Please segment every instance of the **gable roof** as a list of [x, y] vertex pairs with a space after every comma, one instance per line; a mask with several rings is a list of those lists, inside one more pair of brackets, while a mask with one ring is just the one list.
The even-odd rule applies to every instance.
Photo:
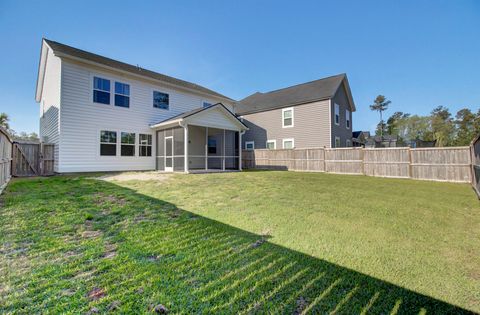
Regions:
[[218, 107], [225, 111], [227, 115], [231, 116], [236, 122], [246, 129], [249, 129], [240, 119], [221, 103], [217, 103], [207, 107], [202, 107], [198, 108], [185, 112], [164, 120], [158, 122], [149, 126], [152, 128], [168, 125], [173, 123], [182, 121], [187, 118], [195, 115], [202, 112], [213, 109], [213, 108]]
[[205, 94], [221, 98], [226, 100], [233, 101], [234, 100], [226, 96], [204, 87], [193, 83], [172, 77], [149, 70], [112, 59], [76, 48], [57, 42], [43, 38], [43, 41], [52, 49], [54, 54], [59, 57], [66, 56], [77, 58], [105, 66], [117, 69], [156, 80]]
[[349, 86], [346, 74], [340, 74], [333, 76], [288, 87], [265, 93], [257, 92], [239, 101], [236, 106], [237, 114], [241, 115], [264, 111], [295, 105], [330, 99], [334, 97], [343, 82], [350, 105], [352, 111], [355, 111], [355, 107]]

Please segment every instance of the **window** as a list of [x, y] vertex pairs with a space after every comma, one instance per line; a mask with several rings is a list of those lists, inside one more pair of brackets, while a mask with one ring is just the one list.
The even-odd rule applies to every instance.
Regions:
[[155, 91], [153, 91], [153, 107], [163, 109], [169, 110], [169, 94], [161, 92]]
[[338, 148], [341, 146], [340, 139], [340, 137], [335, 137], [335, 147]]
[[346, 110], [346, 128], [349, 129], [350, 129], [350, 111], [348, 110]]
[[348, 140], [346, 140], [346, 145], [347, 147], [351, 147], [351, 140], [346, 139]]
[[212, 103], [205, 101], [203, 103], [203, 108], [206, 108], [212, 106]]
[[121, 82], [115, 82], [115, 106], [124, 107], [129, 107], [130, 92], [130, 88], [129, 84], [119, 83]]
[[94, 77], [93, 94], [93, 102], [97, 103], [106, 104], [110, 104], [110, 80], [105, 79], [97, 77]]
[[276, 141], [274, 140], [267, 140], [266, 144], [266, 148], [272, 150], [276, 149]]
[[151, 156], [152, 154], [152, 135], [148, 134], [139, 134], [139, 156]]
[[117, 134], [115, 131], [101, 131], [100, 134], [100, 155], [103, 156], [116, 156], [116, 152]]
[[284, 128], [289, 127], [293, 127], [293, 108], [288, 108], [286, 109], [282, 109], [282, 127]]
[[338, 125], [340, 124], [339, 118], [340, 116], [339, 117], [340, 108], [338, 104], [335, 104], [335, 124]]
[[294, 139], [283, 139], [283, 149], [293, 149], [294, 147]]
[[121, 156], [135, 156], [135, 133], [133, 133], [121, 132]]
[[246, 141], [245, 144], [245, 149], [248, 150], [254, 150], [254, 141]]
[[215, 137], [216, 136], [209, 136], [208, 139], [208, 154], [216, 154], [217, 152], [217, 141]]

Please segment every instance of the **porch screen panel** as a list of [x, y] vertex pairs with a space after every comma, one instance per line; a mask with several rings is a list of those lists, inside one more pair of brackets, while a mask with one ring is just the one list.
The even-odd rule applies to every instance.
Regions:
[[157, 170], [163, 171], [164, 169], [164, 141], [165, 133], [162, 129], [161, 131], [157, 131], [156, 144], [156, 162]]
[[206, 161], [205, 157], [206, 153], [206, 128], [204, 127], [190, 125], [188, 126], [189, 132], [188, 130], [189, 141], [188, 145], [189, 167], [190, 170], [204, 170], [206, 167]]
[[238, 132], [233, 131], [229, 130], [225, 130], [225, 169], [232, 170], [237, 170], [239, 167], [239, 158], [238, 149], [239, 147]]
[[208, 128], [207, 148], [208, 152], [208, 169], [223, 169], [223, 163], [224, 141], [224, 129]]
[[174, 153], [173, 153], [175, 157], [182, 156], [184, 156], [184, 128], [180, 127], [181, 128], [175, 128], [173, 129], [174, 149]]
[[225, 169], [230, 170], [238, 170], [239, 168], [239, 159], [238, 157], [230, 158], [226, 157], [225, 160]]

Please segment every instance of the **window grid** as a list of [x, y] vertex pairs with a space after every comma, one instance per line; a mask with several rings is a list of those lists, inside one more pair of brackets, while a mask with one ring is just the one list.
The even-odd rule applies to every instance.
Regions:
[[110, 80], [95, 76], [93, 79], [93, 102], [102, 104], [106, 104], [109, 105], [110, 103]]

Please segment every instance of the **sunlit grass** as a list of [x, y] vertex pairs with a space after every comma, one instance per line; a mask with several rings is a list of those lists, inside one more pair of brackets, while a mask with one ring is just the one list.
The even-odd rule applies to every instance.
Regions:
[[139, 181], [113, 183], [95, 180], [82, 176], [12, 181], [2, 199], [3, 206], [0, 210], [0, 312], [35, 313], [85, 313], [96, 308], [100, 312], [114, 310], [126, 312], [147, 313], [161, 303], [173, 313], [309, 313], [457, 313], [466, 311], [454, 306], [479, 311], [478, 288], [479, 210], [478, 202], [466, 185], [458, 185], [333, 175], [278, 172], [249, 172], [233, 174], [197, 175], [176, 175], [162, 183]]

